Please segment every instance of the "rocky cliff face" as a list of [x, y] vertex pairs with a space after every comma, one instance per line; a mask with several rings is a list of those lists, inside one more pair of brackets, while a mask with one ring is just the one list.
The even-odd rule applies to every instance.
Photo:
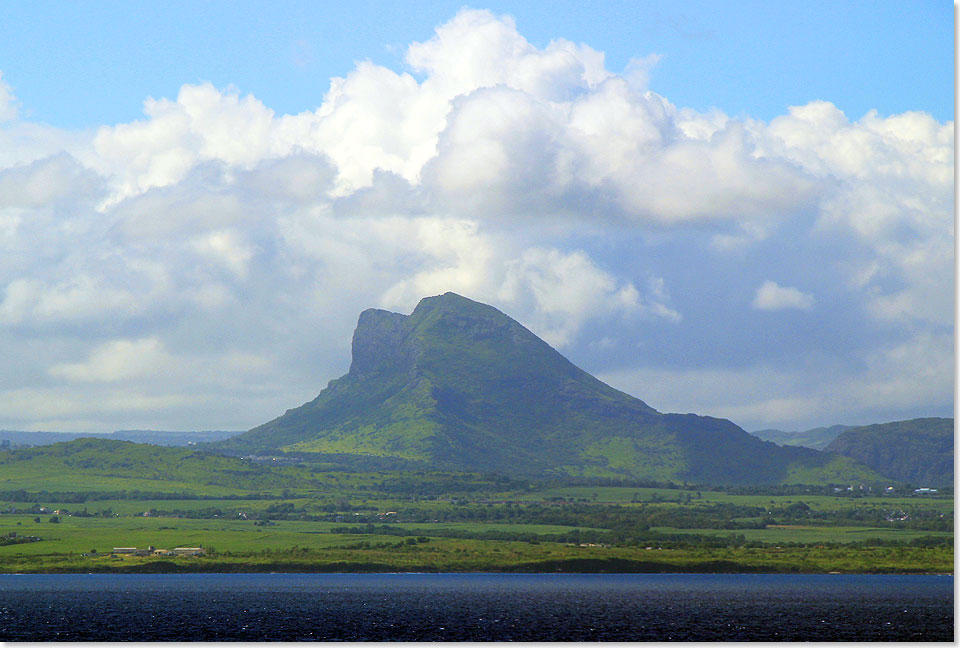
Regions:
[[405, 343], [409, 337], [409, 331], [406, 325], [408, 318], [402, 314], [376, 309], [367, 309], [360, 314], [352, 343], [352, 361], [349, 373], [358, 377], [372, 374], [399, 370], [408, 372], [413, 366], [419, 353], [418, 345]]
[[248, 452], [287, 451], [328, 455], [401, 459], [424, 467], [534, 475], [563, 474], [642, 477], [720, 483], [775, 483], [800, 475], [813, 480], [838, 471], [857, 472], [852, 461], [801, 448], [785, 449], [756, 439], [729, 421], [693, 415], [662, 415], [639, 399], [612, 388], [577, 367], [520, 324], [494, 308], [451, 293], [423, 299], [409, 316], [373, 309], [362, 312], [353, 338], [352, 361], [349, 373], [334, 381], [312, 401], [218, 446], [225, 450]]

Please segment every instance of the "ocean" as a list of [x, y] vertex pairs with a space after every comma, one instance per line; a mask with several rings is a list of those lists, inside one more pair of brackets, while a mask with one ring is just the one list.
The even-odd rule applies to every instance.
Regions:
[[954, 641], [953, 577], [922, 575], [538, 574], [473, 574], [300, 574], [0, 575], [0, 640], [13, 641], [257, 641], [261, 640], [426, 641], [660, 641], [683, 640], [710, 641]]

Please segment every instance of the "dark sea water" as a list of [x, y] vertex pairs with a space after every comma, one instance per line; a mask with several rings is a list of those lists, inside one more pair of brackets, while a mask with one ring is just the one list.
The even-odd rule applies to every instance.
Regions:
[[153, 574], [149, 575], [0, 575], [0, 640], [53, 641], [278, 640], [533, 641], [756, 640], [777, 641], [953, 641], [953, 576], [822, 575], [552, 574]]

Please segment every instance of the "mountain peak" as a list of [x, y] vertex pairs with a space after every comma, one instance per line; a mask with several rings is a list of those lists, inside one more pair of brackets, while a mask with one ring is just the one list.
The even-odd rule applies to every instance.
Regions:
[[452, 292], [447, 292], [440, 295], [422, 298], [410, 316], [414, 318], [425, 317], [431, 313], [454, 313], [460, 316], [512, 320], [505, 314], [493, 307], [467, 298]]
[[514, 327], [526, 331], [519, 324], [495, 308], [466, 298], [452, 292], [447, 292], [440, 295], [423, 298], [409, 316], [381, 309], [372, 308], [361, 311], [352, 342], [352, 359], [350, 374], [357, 375], [396, 370], [411, 371], [421, 354], [423, 338], [487, 337], [495, 328], [506, 329]]
[[477, 304], [481, 303], [469, 299], [451, 291], [447, 291], [439, 295], [425, 297], [420, 300], [419, 304], [429, 303], [452, 304], [463, 303], [468, 302], [473, 304]]

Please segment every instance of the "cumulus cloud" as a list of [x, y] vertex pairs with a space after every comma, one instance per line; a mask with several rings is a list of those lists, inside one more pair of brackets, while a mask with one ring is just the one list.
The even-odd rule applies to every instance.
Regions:
[[114, 178], [115, 190], [114, 200], [141, 193], [153, 187], [165, 186], [180, 181], [194, 165], [211, 160], [217, 160], [240, 166], [250, 165], [263, 158], [277, 153], [283, 145], [274, 135], [273, 112], [252, 96], [241, 97], [233, 88], [221, 93], [209, 83], [183, 86], [176, 101], [147, 99], [144, 104], [146, 120], [99, 129], [93, 141], [93, 152], [87, 157], [93, 167]]
[[559, 39], [539, 50], [519, 34], [511, 18], [465, 9], [427, 41], [410, 45], [405, 60], [424, 80], [363, 61], [344, 78], [335, 78], [319, 109], [278, 117], [258, 100], [235, 89], [218, 90], [209, 83], [183, 86], [176, 100], [149, 99], [144, 103], [145, 120], [98, 129], [90, 150], [80, 153], [87, 164], [112, 180], [113, 192], [107, 204], [181, 181], [195, 165], [216, 161], [245, 170], [262, 161], [304, 152], [328, 158], [337, 172], [331, 195], [344, 196], [371, 185], [377, 172], [389, 172], [425, 189], [436, 209], [472, 217], [567, 213], [654, 222], [711, 219], [767, 218], [771, 212], [795, 211], [811, 199], [815, 183], [790, 160], [758, 156], [750, 136], [739, 123], [678, 110], [664, 98], [645, 89], [637, 80], [658, 60], [656, 54], [634, 60], [623, 77], [605, 70], [602, 52]]
[[772, 281], [766, 280], [757, 290], [752, 303], [753, 308], [759, 310], [781, 310], [790, 309], [809, 310], [813, 306], [815, 301], [813, 296], [791, 287], [783, 287]]
[[[561, 39], [535, 47], [509, 17], [465, 9], [406, 51], [403, 70], [364, 61], [331, 82], [318, 107], [283, 116], [241, 89], [185, 83], [174, 98], [146, 98], [141, 120], [73, 133], [22, 120], [10, 87], [0, 77], [0, 347], [33, 350], [0, 367], [0, 423], [103, 426], [251, 427], [308, 398], [349, 365], [349, 338], [359, 310], [374, 305], [409, 312], [421, 297], [452, 290], [499, 307], [591, 369], [618, 376], [642, 370], [651, 379], [629, 383], [655, 406], [658, 393], [675, 407], [752, 419], [782, 420], [806, 410], [829, 419], [855, 397], [880, 409], [885, 399], [904, 410], [940, 405], [952, 390], [943, 359], [952, 358], [953, 276], [953, 126], [919, 112], [851, 119], [826, 100], [795, 106], [769, 123], [676, 106], [654, 91], [657, 54], [640, 51], [623, 72], [607, 70], [603, 52]], [[796, 369], [802, 331], [774, 327], [758, 336], [756, 310], [814, 308], [821, 326], [816, 353], [835, 358], [829, 370], [845, 377], [820, 392], [803, 381], [824, 367]], [[703, 397], [705, 385], [745, 385], [742, 392], [718, 389], [716, 400]], [[762, 346], [763, 365], [743, 367], [747, 350]], [[776, 389], [752, 390], [766, 376]], [[933, 383], [924, 367], [935, 367], [942, 380]], [[927, 391], [908, 387], [923, 377]]]
[[505, 280], [497, 295], [500, 300], [511, 305], [527, 305], [521, 311], [531, 313], [531, 326], [547, 341], [559, 347], [566, 347], [587, 319], [621, 313], [661, 317], [671, 321], [680, 321], [681, 315], [671, 308], [661, 280], [653, 280], [648, 295], [642, 295], [632, 283], [619, 283], [614, 277], [600, 269], [582, 251], [565, 254], [555, 250], [533, 248], [525, 251], [521, 257], [508, 263]]
[[589, 48], [560, 39], [552, 41], [544, 50], [538, 50], [518, 33], [514, 20], [510, 16], [498, 17], [487, 11], [462, 10], [454, 19], [436, 29], [435, 35], [430, 41], [412, 44], [407, 52], [406, 61], [418, 71], [425, 72], [447, 97], [465, 94], [477, 88], [501, 85], [515, 88], [531, 95], [557, 100], [563, 100], [610, 76], [603, 66], [603, 55]]

